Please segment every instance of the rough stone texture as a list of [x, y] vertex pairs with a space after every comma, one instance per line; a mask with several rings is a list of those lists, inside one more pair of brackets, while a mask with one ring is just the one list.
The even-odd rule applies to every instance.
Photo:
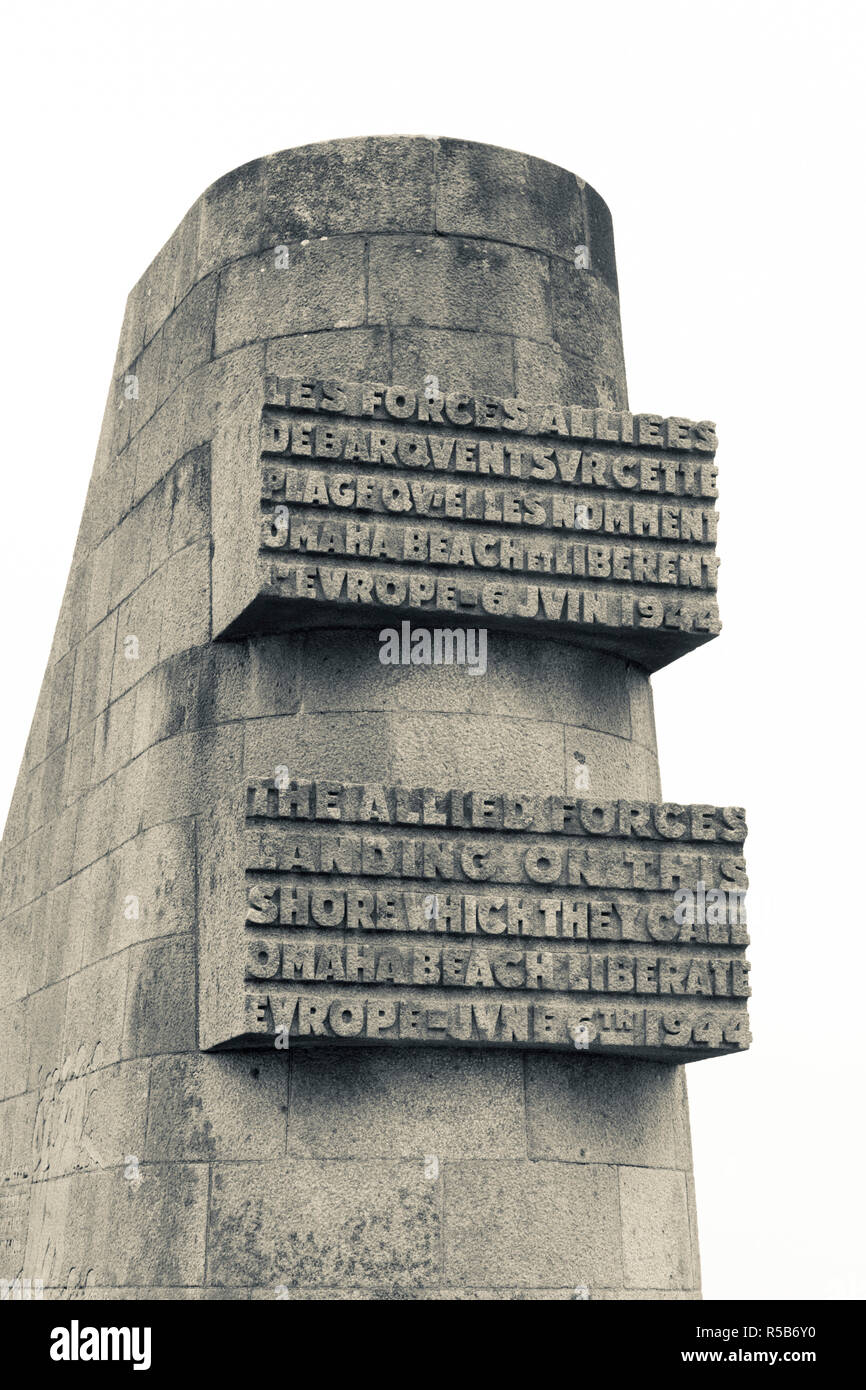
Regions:
[[536, 1288], [545, 1285], [596, 1288], [618, 1287], [622, 1279], [623, 1257], [617, 1194], [617, 1169], [612, 1166], [534, 1162], [528, 1172], [526, 1163], [499, 1160], [449, 1166], [445, 1174], [445, 1199], [450, 1218], [446, 1234], [444, 1283], [459, 1286]]
[[[226, 416], [267, 370], [396, 381], [436, 374], [442, 387], [627, 409], [610, 216], [598, 195], [571, 174], [525, 155], [461, 141], [387, 137], [332, 142], [259, 159], [221, 178], [196, 203], [130, 294], [92, 480], [50, 658], [3, 839], [0, 969], [0, 1276], [41, 1279], [50, 1298], [604, 1299], [696, 1297], [698, 1274], [685, 1084], [681, 1069], [580, 1057], [399, 1049], [200, 1055], [194, 1030], [196, 820], [241, 778], [299, 759], [310, 774], [570, 791], [576, 750], [585, 754], [602, 795], [659, 795], [649, 678], [613, 655], [494, 633], [485, 681], [445, 668], [415, 674], [379, 665], [370, 635], [333, 631], [210, 643], [210, 441]], [[574, 269], [575, 246], [589, 247], [589, 269]]]

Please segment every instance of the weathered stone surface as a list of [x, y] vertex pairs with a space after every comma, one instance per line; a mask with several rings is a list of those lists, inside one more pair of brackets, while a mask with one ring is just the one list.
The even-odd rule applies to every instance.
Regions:
[[78, 1171], [123, 1168], [131, 1155], [139, 1157], [143, 1154], [148, 1103], [149, 1060], [103, 1065], [104, 1054], [100, 1044], [92, 1052], [83, 1044], [75, 1055], [66, 1058], [62, 1067], [49, 1074], [33, 1097], [35, 1111], [29, 1155], [30, 1172], [34, 1180], [56, 1179]]
[[199, 210], [196, 275], [206, 275], [258, 250], [261, 244], [262, 225], [263, 177], [268, 161], [259, 159], [252, 161], [226, 174], [209, 187], [195, 205]]
[[117, 407], [113, 440], [113, 452], [120, 453], [124, 446], [132, 440], [159, 407], [159, 388], [163, 343], [163, 329], [159, 329], [117, 384]]
[[616, 312], [616, 291], [597, 278], [574, 272], [573, 267], [554, 259], [551, 263], [551, 297], [553, 308], [554, 339], [563, 351], [589, 359], [615, 377], [622, 371], [622, 347], [618, 316]]
[[[513, 747], [509, 767], [511, 786], [525, 786], [539, 793], [561, 778], [564, 765], [562, 726], [554, 722], [515, 727], [515, 722], [483, 715], [456, 716], [443, 713], [335, 711], [305, 714], [290, 719], [262, 720], [247, 734], [244, 772], [255, 777], [274, 776], [276, 767], [318, 767], [322, 776], [338, 779], [347, 772], [354, 779], [371, 781], [383, 775], [397, 781], [403, 768], [415, 766], [418, 780], [426, 783], [437, 777], [443, 781], [481, 787], [489, 782], [490, 759], [519, 733], [520, 741]], [[438, 733], [444, 737], [438, 754], [433, 740]]]
[[548, 261], [539, 254], [503, 244], [467, 239], [395, 236], [373, 239], [370, 244], [369, 283], [369, 318], [372, 323], [408, 326], [427, 324], [432, 327], [531, 335], [553, 342], [554, 326], [550, 308]]
[[198, 538], [207, 538], [209, 533], [210, 499], [209, 451], [205, 446], [192, 450], [178, 461], [157, 487], [144, 499], [143, 506], [153, 497], [152, 513], [146, 513], [150, 538], [149, 567], [151, 571], [159, 569], [163, 563]]
[[586, 1057], [534, 1055], [526, 1058], [527, 1147], [530, 1158], [579, 1163], [625, 1162], [654, 1168], [679, 1167], [675, 1130], [676, 1117], [681, 1100], [678, 1070], [662, 1063], [644, 1063], [613, 1059], [597, 1064]]
[[[273, 769], [290, 765], [295, 757], [316, 759], [326, 775], [338, 776], [337, 766], [342, 749], [349, 765], [358, 771], [351, 775], [372, 776], [393, 764], [392, 739], [397, 728], [403, 734], [404, 717], [396, 719], [386, 714], [348, 711], [319, 714], [302, 714], [289, 718], [260, 720], [248, 730], [244, 743], [245, 774], [254, 768]], [[268, 775], [263, 771], [253, 775]]]
[[254, 341], [325, 329], [357, 327], [365, 322], [365, 243], [362, 237], [310, 241], [306, 246], [294, 242], [285, 249], [285, 266], [275, 264], [279, 257], [271, 251], [236, 262], [221, 275], [214, 344], [217, 355]]
[[412, 711], [580, 726], [630, 739], [629, 695], [622, 687], [622, 663], [604, 653], [491, 630], [487, 636], [487, 665], [483, 680], [471, 676], [465, 666], [444, 666], [436, 673], [435, 690], [427, 668], [411, 669], [370, 660], [371, 649], [378, 655], [378, 636], [370, 632], [323, 631], [306, 635], [302, 693], [304, 711], [311, 714], [353, 710]]
[[123, 1057], [139, 1057], [193, 1050], [196, 1041], [195, 1011], [190, 1005], [191, 991], [194, 987], [195, 967], [193, 942], [187, 936], [141, 944], [129, 952], [129, 973], [124, 1021]]
[[151, 748], [148, 758], [146, 790], [142, 802], [144, 827], [174, 819], [203, 813], [236, 780], [241, 768], [243, 730], [238, 724], [228, 724], [220, 727], [193, 731], [165, 739]]
[[119, 847], [141, 829], [142, 807], [147, 779], [149, 753], [134, 759], [115, 774], [93, 788], [63, 814], [74, 823], [74, 852], [64, 858], [65, 873], [56, 868], [52, 875], [56, 882], [96, 861], [106, 852]]
[[4, 1100], [28, 1091], [28, 1045], [29, 1041], [28, 1022], [30, 1008], [29, 1001], [21, 1000], [4, 1009], [0, 1014], [3, 1030], [4, 1046], [0, 1062], [0, 1088]]
[[[69, 982], [64, 980], [31, 994], [25, 1003], [20, 1055], [26, 1080], [8, 1092], [13, 1095], [20, 1089], [31, 1091], [40, 1089], [50, 1074], [62, 1065], [65, 1053], [72, 1044], [72, 1039], [67, 1045], [65, 1030]], [[111, 1036], [116, 1030], [116, 1022], [110, 1013], [102, 1026], [111, 1043]], [[91, 1032], [104, 1030], [91, 1028]], [[76, 1039], [75, 1047], [80, 1045]]]
[[296, 714], [300, 705], [300, 671], [303, 652], [303, 637], [289, 636], [190, 649], [166, 660], [137, 686], [133, 745], [135, 754], [174, 736], [205, 729], [239, 719]]
[[583, 188], [586, 209], [588, 238], [591, 266], [595, 274], [600, 277], [613, 292], [617, 293], [618, 289], [612, 221], [610, 212], [606, 204], [594, 188], [585, 184]]
[[621, 632], [604, 649], [542, 633], [489, 629], [483, 677], [463, 667], [383, 665], [378, 632], [401, 616], [373, 604], [360, 625], [345, 610], [225, 637], [225, 626], [256, 597], [248, 573], [211, 556], [212, 542], [228, 535], [236, 556], [254, 553], [260, 517], [259, 433], [265, 377], [364, 382], [546, 405], [559, 401], [592, 412], [588, 451], [605, 453], [628, 410], [610, 213], [597, 193], [572, 174], [531, 156], [454, 139], [386, 137], [334, 141], [257, 159], [215, 182], [190, 209], [129, 295], [72, 569], [2, 846], [0, 909], [0, 1276], [41, 1278], [49, 1299], [529, 1300], [686, 1299], [699, 1296], [687, 1101], [681, 1067], [598, 1056], [334, 1043], [210, 1053], [196, 1013], [196, 980], [210, 969], [195, 932], [212, 873], [231, 871], [232, 834], [212, 840], [214, 806], [245, 778], [273, 778], [286, 768], [320, 777], [571, 796], [585, 777], [584, 797], [660, 801], [647, 647], [627, 653]]
[[172, 316], [164, 331], [156, 402], [158, 407], [190, 374], [195, 368], [210, 359], [214, 344], [214, 333], [218, 279], [211, 275], [192, 288]]
[[568, 351], [557, 344], [553, 345], [518, 336], [514, 341], [514, 388], [516, 396], [539, 397], [562, 401], [583, 401], [608, 411], [621, 411], [628, 407], [624, 372], [606, 363], [604, 369], [593, 359]]
[[579, 773], [584, 793], [603, 798], [614, 796], [626, 780], [636, 789], [635, 793], [641, 800], [656, 801], [661, 798], [657, 761], [654, 754], [640, 744], [590, 729], [569, 727], [564, 730], [564, 748], [566, 768], [576, 781]]
[[301, 239], [363, 232], [434, 231], [434, 156], [440, 142], [402, 137], [374, 137], [332, 141], [285, 151], [266, 162], [261, 234], [265, 245]]
[[685, 1173], [660, 1169], [620, 1167], [619, 1182], [623, 1237], [623, 1262], [626, 1287], [691, 1289], [695, 1284], [691, 1262]]
[[147, 1140], [143, 1150], [146, 1161], [282, 1159], [285, 1149], [286, 1114], [289, 1091], [289, 1065], [284, 1054], [250, 1057], [247, 1067], [239, 1068], [233, 1058], [221, 1057], [215, 1067], [209, 1065], [209, 1059], [196, 1055], [166, 1056], [154, 1060], [151, 1081]]
[[303, 1158], [416, 1159], [423, 1163], [431, 1182], [442, 1161], [466, 1158], [523, 1158], [526, 1153], [522, 1059], [511, 1054], [488, 1052], [469, 1054], [455, 1050], [438, 1052], [398, 1049], [383, 1056], [365, 1048], [334, 1049], [296, 1050], [292, 1055], [291, 1099], [288, 1129], [288, 1154]]
[[316, 372], [324, 377], [336, 376], [349, 368], [361, 379], [381, 380], [389, 376], [391, 349], [388, 330], [382, 327], [358, 327], [312, 333], [294, 332], [292, 336], [271, 338], [266, 347], [266, 370], [281, 376], [309, 371], [314, 363]]
[[32, 1278], [43, 1278], [46, 1285], [76, 1283], [85, 1278], [96, 1285], [154, 1284], [184, 1285], [201, 1283], [204, 1275], [207, 1169], [202, 1165], [181, 1163], [143, 1167], [140, 1184], [125, 1178], [123, 1169], [81, 1174], [37, 1186], [38, 1196], [47, 1195], [35, 1228], [40, 1234], [28, 1249], [25, 1270]]
[[[695, 1186], [695, 1182], [692, 1172], [692, 1158], [691, 1139], [687, 1108], [682, 1108], [678, 1115], [678, 1126], [681, 1136], [681, 1151], [684, 1156], [687, 1202], [689, 1222], [689, 1242], [691, 1261], [691, 1279], [695, 1297], [700, 1297], [701, 1277], [700, 1250], [698, 1235], [698, 1225]], [[683, 1084], [685, 1091], [685, 1080]]]
[[50, 753], [64, 743], [68, 737], [75, 659], [75, 653], [71, 652], [58, 661], [53, 670], [46, 736], [45, 752]]
[[163, 404], [149, 414], [142, 428], [128, 446], [135, 456], [135, 502], [139, 501], [164, 477], [180, 458], [210, 442], [223, 415], [230, 413], [253, 379], [264, 370], [264, 343], [254, 343], [247, 347], [228, 352], [218, 359], [199, 366]]
[[112, 676], [111, 697], [116, 699], [132, 686], [159, 662], [160, 638], [164, 612], [167, 608], [164, 567], [148, 577], [118, 608], [115, 654]]
[[121, 952], [142, 941], [188, 932], [190, 907], [195, 895], [194, 848], [194, 822], [181, 819], [153, 826], [134, 837], [79, 875], [81, 886], [74, 899], [82, 917], [83, 933], [82, 965]]
[[[9, 1186], [25, 1183], [30, 1179], [34, 1169], [34, 1131], [37, 1121], [37, 1096], [35, 1092], [19, 1094], [0, 1103], [0, 1193]], [[8, 1242], [12, 1233], [11, 1227], [14, 1214], [12, 1208], [0, 1206], [0, 1221], [8, 1220], [10, 1225], [0, 1224], [0, 1245], [2, 1245], [4, 1257], [8, 1258]]]
[[441, 1263], [441, 1222], [439, 1185], [425, 1178], [421, 1164], [401, 1161], [336, 1163], [298, 1160], [285, 1164], [215, 1165], [213, 1176], [209, 1233], [209, 1282], [214, 1285], [268, 1283], [274, 1286], [416, 1286], [435, 1280]]
[[3, 933], [0, 939], [0, 997], [4, 1002], [17, 1002], [28, 994], [28, 974], [32, 966], [30, 958], [32, 912], [28, 906], [8, 916], [3, 925]]
[[206, 643], [210, 634], [210, 616], [208, 610], [210, 594], [210, 544], [206, 539], [184, 547], [171, 556], [164, 566], [164, 595], [178, 596], [165, 604], [160, 630], [159, 659], [163, 661], [180, 652]]
[[438, 142], [438, 174], [437, 229], [440, 233], [485, 238], [552, 252], [573, 262], [576, 246], [587, 242], [583, 185], [570, 173], [548, 162], [510, 150], [463, 141], [446, 139]]
[[[530, 1184], [528, 1165], [510, 1161], [447, 1164], [444, 1170], [446, 1214], [443, 1284], [506, 1288], [617, 1285], [622, 1265], [616, 1169], [599, 1165], [573, 1166], [539, 1162], [532, 1164]], [[544, 1242], [538, 1241], [538, 1230], [546, 1232]]]
[[76, 879], [67, 879], [63, 884], [40, 897], [26, 909], [30, 931], [30, 968], [29, 989], [31, 993], [70, 975], [78, 968], [81, 952], [81, 918], [75, 912], [73, 905], [75, 894]]
[[116, 613], [97, 623], [78, 646], [77, 651], [73, 697], [70, 719], [70, 727], [73, 732], [91, 722], [98, 713], [105, 709], [109, 699], [113, 667], [117, 622]]
[[123, 1042], [125, 1005], [127, 992], [128, 956], [123, 953], [97, 962], [76, 973], [69, 982], [63, 1040], [63, 1052], [65, 1059], [82, 1048], [91, 1057], [98, 1051], [104, 1065], [119, 1061]]
[[[484, 391], [503, 396], [515, 394], [513, 339], [509, 335], [437, 328], [396, 327], [391, 330], [393, 376], [395, 380], [423, 384], [427, 381], [437, 391]], [[383, 379], [388, 373], [380, 373], [378, 377], [364, 372], [355, 379]]]

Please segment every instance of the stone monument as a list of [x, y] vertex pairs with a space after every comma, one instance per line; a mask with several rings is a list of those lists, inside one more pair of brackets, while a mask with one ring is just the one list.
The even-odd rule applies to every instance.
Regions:
[[717, 634], [715, 429], [711, 422], [628, 412], [611, 218], [598, 193], [566, 170], [515, 152], [457, 140], [395, 137], [334, 141], [261, 158], [220, 179], [195, 204], [129, 296], [98, 453], [56, 635], [4, 837], [1, 978], [2, 1278], [46, 1297], [365, 1299], [697, 1299], [698, 1255], [684, 1064], [748, 1046], [743, 810], [661, 800], [649, 674]]

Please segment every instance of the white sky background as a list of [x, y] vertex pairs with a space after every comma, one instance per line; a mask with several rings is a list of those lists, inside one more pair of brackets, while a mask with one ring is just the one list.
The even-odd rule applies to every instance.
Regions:
[[3, 289], [4, 464], [0, 510], [4, 659], [0, 816], [5, 817], [50, 648], [97, 441], [127, 293], [194, 199], [219, 175], [260, 154], [313, 141], [378, 132], [454, 136], [520, 149], [572, 169], [600, 190], [614, 216], [631, 409], [719, 422], [722, 636], [653, 678], [665, 798], [748, 807], [753, 1050], [688, 1067], [706, 1298], [866, 1297], [862, 1194], [864, 997], [862, 771], [862, 605], [854, 601], [863, 581], [862, 228], [863, 128], [855, 98], [864, 85], [863, 33], [856, 3], [750, 0], [474, 6], [465, 3], [297, 5], [253, 0], [121, 3], [40, 2], [5, 6]]

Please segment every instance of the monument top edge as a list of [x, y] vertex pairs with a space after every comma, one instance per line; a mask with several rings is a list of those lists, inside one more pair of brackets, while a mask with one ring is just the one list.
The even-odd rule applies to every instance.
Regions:
[[279, 149], [240, 164], [213, 180], [189, 206], [132, 289], [157, 303], [146, 307], [145, 319], [157, 327], [154, 311], [165, 303], [170, 310], [198, 281], [232, 261], [269, 251], [276, 246], [304, 247], [340, 236], [423, 236], [473, 242], [474, 247], [496, 243], [553, 258], [601, 280], [615, 300], [618, 296], [611, 210], [596, 190], [576, 174], [533, 154], [449, 136], [413, 135], [359, 135]]
[[341, 137], [281, 147], [250, 159], [218, 176], [202, 192], [196, 202], [200, 201], [229, 182], [291, 156], [297, 157], [308, 154], [311, 159], [329, 154], [335, 156], [360, 155], [367, 147], [368, 153], [378, 146], [383, 150], [400, 146], [410, 147], [427, 145], [440, 151], [464, 151], [468, 154], [499, 156], [524, 161], [540, 170], [546, 169], [574, 180], [579, 191], [589, 188], [600, 198], [600, 194], [579, 175], [564, 166], [529, 152], [495, 144], [448, 135], [414, 134], [389, 132]]

